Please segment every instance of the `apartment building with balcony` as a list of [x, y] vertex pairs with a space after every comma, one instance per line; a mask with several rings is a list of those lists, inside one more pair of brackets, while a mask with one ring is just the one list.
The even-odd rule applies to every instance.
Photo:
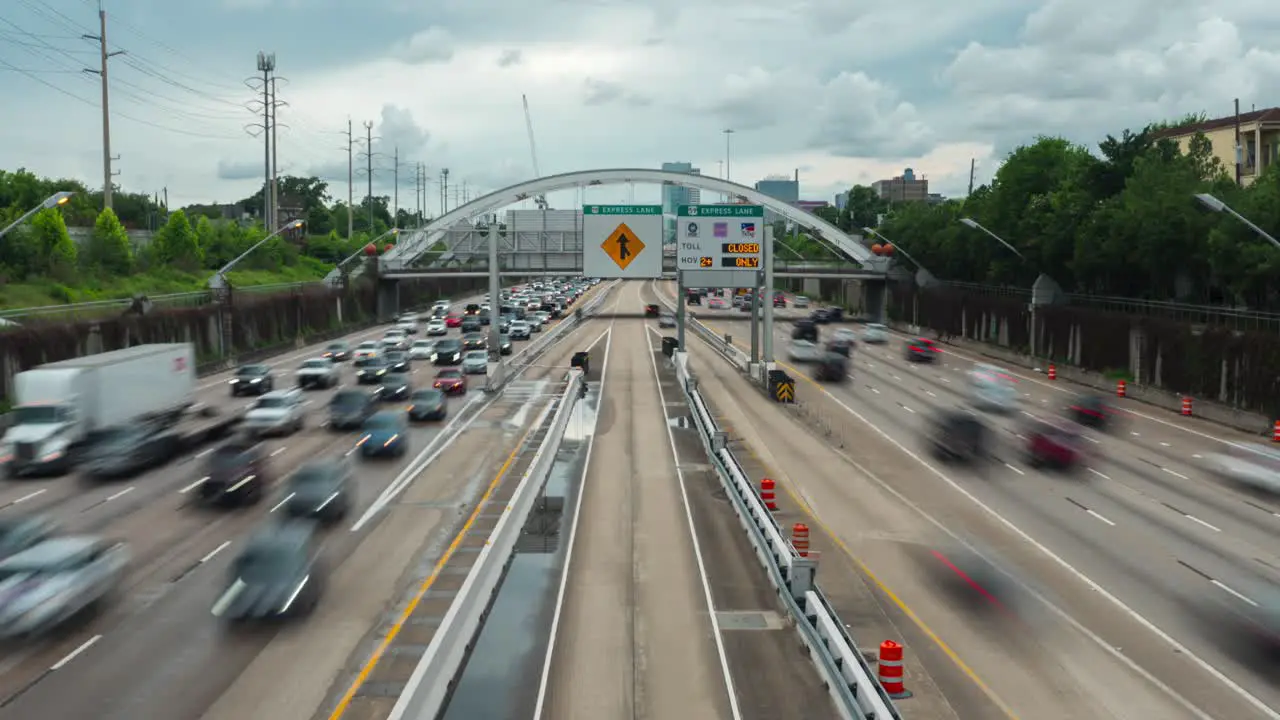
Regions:
[[1234, 177], [1237, 161], [1237, 122], [1239, 126], [1239, 140], [1238, 155], [1240, 166], [1239, 182], [1243, 186], [1248, 186], [1270, 165], [1280, 160], [1280, 106], [1229, 116], [1183, 126], [1161, 130], [1154, 135], [1157, 139], [1166, 138], [1176, 140], [1184, 153], [1188, 150], [1191, 139], [1198, 133], [1203, 133], [1209, 141], [1213, 149], [1213, 153], [1222, 163], [1229, 175]]

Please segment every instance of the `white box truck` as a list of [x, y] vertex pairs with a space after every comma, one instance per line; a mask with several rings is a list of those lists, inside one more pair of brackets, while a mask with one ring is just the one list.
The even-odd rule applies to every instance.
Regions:
[[16, 405], [13, 409], [14, 422], [0, 441], [0, 456], [10, 476], [66, 471], [76, 463], [81, 448], [105, 431], [143, 421], [158, 421], [167, 426], [176, 424], [193, 401], [196, 383], [194, 347], [188, 343], [149, 344], [46, 364], [15, 375]]

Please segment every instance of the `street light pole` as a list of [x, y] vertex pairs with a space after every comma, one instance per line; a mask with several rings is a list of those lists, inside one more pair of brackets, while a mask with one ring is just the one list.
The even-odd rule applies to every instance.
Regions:
[[735, 131], [732, 129], [725, 129], [723, 132], [726, 138], [725, 173], [724, 177], [726, 181], [731, 180], [731, 138]]
[[894, 247], [895, 254], [899, 252], [914, 263], [919, 269], [924, 269], [924, 266], [904, 249], [901, 245], [892, 241], [877, 230], [869, 227], [863, 227], [863, 231], [871, 235], [878, 237]]
[[1225, 212], [1233, 216], [1251, 229], [1257, 234], [1280, 249], [1280, 241], [1262, 229], [1254, 223], [1233, 209], [1221, 200], [1208, 193], [1197, 193], [1194, 197], [1207, 208], [1215, 212]]
[[25, 213], [12, 223], [0, 230], [0, 239], [8, 233], [26, 221], [41, 210], [48, 209], [64, 205], [68, 202], [74, 193], [69, 191], [60, 191], [46, 199], [40, 204]]
[[378, 242], [383, 238], [389, 235], [397, 235], [401, 230], [397, 228], [392, 228], [371, 240], [365, 245], [349, 256], [340, 261], [336, 266], [338, 269], [346, 265], [346, 264], [364, 253], [368, 245], [372, 245], [376, 248]]
[[251, 254], [266, 242], [286, 231], [303, 227], [305, 221], [300, 219], [291, 221], [282, 226], [256, 243], [243, 253], [220, 268], [208, 281], [208, 286], [212, 289], [220, 289], [226, 287], [226, 281], [225, 274], [231, 270], [236, 264]]
[[979, 230], [996, 240], [1024, 261], [1027, 259], [1016, 248], [1002, 238], [973, 219], [965, 217], [958, 221], [970, 228]]

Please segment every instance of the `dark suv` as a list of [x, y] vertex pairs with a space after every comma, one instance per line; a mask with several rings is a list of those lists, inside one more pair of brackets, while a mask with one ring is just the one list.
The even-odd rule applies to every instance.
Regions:
[[344, 389], [336, 393], [329, 404], [329, 426], [335, 430], [352, 429], [357, 429], [362, 426], [365, 420], [377, 411], [374, 394], [358, 389]]
[[459, 340], [451, 338], [441, 340], [436, 344], [434, 364], [438, 366], [455, 365], [460, 364], [464, 350], [462, 344]]
[[204, 478], [199, 487], [199, 499], [205, 503], [223, 505], [246, 505], [258, 502], [272, 479], [264, 446], [258, 443], [253, 444], [233, 442], [216, 448], [209, 457]]

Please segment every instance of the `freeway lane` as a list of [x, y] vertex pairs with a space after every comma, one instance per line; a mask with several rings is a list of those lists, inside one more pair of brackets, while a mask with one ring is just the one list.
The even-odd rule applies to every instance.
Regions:
[[[78, 514], [67, 522], [69, 529], [98, 531], [130, 541], [136, 557], [122, 591], [102, 611], [44, 642], [16, 649], [0, 667], [0, 692], [11, 701], [0, 710], [0, 717], [197, 717], [266, 643], [267, 637], [223, 636], [208, 613], [240, 538], [273, 511], [274, 501], [244, 512], [212, 513], [184, 507], [194, 468], [173, 467], [134, 480], [135, 490], [96, 507], [106, 507], [150, 494], [151, 500], [125, 513], [114, 511], [105, 515]], [[340, 458], [352, 448], [357, 436], [312, 429], [277, 446], [273, 460], [279, 472], [310, 458]], [[403, 462], [362, 467], [358, 511], [364, 511], [404, 468]], [[527, 417], [531, 396], [514, 390], [505, 411], [512, 417]], [[412, 443], [417, 451], [427, 447], [441, 429], [435, 424], [413, 429]], [[335, 564], [365, 532], [346, 539], [339, 530], [333, 548]], [[225, 384], [221, 380], [207, 390], [226, 396]], [[484, 456], [485, 443], [471, 447], [471, 455]], [[467, 400], [451, 402], [451, 412], [456, 415]], [[97, 688], [100, 694], [84, 693], [80, 688]], [[312, 356], [316, 350], [307, 350], [296, 360]], [[429, 367], [418, 370], [429, 379]]]
[[[1194, 471], [1194, 456], [1219, 442], [1202, 429], [1187, 434], [1174, 422], [1134, 415], [1121, 434], [1097, 437], [1094, 471], [1081, 479], [1037, 472], [1021, 464], [1017, 444], [1017, 419], [990, 418], [1006, 438], [1002, 461], [982, 473], [955, 467], [942, 469], [948, 480], [1018, 526], [1142, 615], [1136, 618], [1095, 591], [1102, 603], [1083, 603], [1071, 613], [1169, 685], [1176, 687], [1206, 712], [1219, 717], [1274, 717], [1279, 700], [1273, 677], [1206, 639], [1202, 610], [1240, 601], [1232, 592], [1253, 582], [1275, 583], [1273, 503], [1216, 484]], [[853, 380], [846, 386], [827, 390], [913, 453], [923, 457], [920, 429], [923, 418], [940, 407], [960, 403], [967, 359], [947, 356], [941, 369], [908, 367], [901, 359], [901, 346], [896, 342], [882, 350], [859, 346]], [[862, 450], [868, 428], [839, 404], [816, 402], [819, 386], [802, 380], [801, 410], [853, 453]], [[1037, 379], [1023, 377], [1025, 411], [1034, 414], [1055, 413], [1063, 398]], [[1020, 564], [1021, 571], [1055, 586], [1043, 576], [1060, 574], [1063, 568], [1042, 553]], [[1144, 624], [1150, 621], [1193, 651], [1175, 653], [1180, 662], [1169, 662], [1172, 647]], [[916, 461], [899, 450], [899, 458], [883, 460], [892, 465]], [[787, 327], [779, 327], [777, 348], [785, 348]], [[1056, 590], [1069, 597], [1082, 584], [1075, 578], [1076, 589]], [[951, 527], [972, 532], [970, 526], [947, 523]]]

